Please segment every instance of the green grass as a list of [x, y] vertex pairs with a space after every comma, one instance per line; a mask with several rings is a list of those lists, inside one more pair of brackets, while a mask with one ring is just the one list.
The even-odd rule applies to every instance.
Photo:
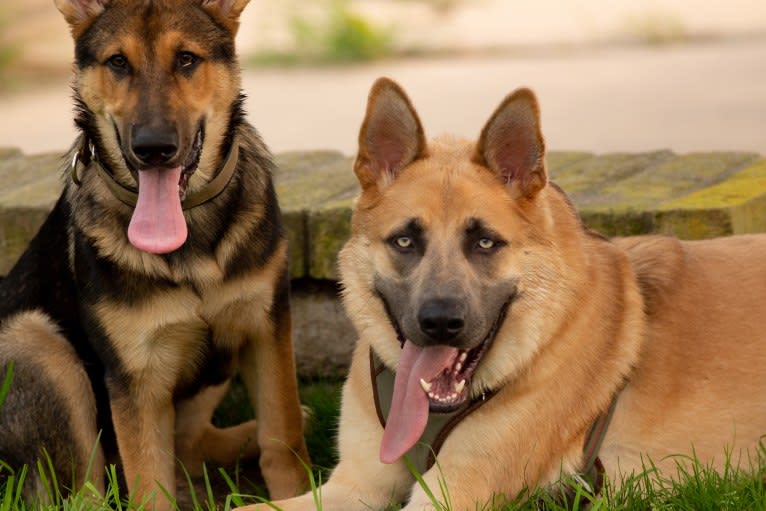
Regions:
[[[578, 497], [568, 504], [561, 497], [562, 491], [535, 490], [510, 498], [499, 494], [490, 503], [477, 503], [475, 511], [556, 511], [589, 509], [593, 511], [685, 510], [704, 511], [766, 510], [766, 489], [763, 482], [766, 469], [766, 450], [762, 445], [753, 460], [737, 466], [727, 454], [724, 471], [718, 472], [691, 458], [677, 457], [677, 471], [673, 474], [659, 474], [654, 465], [648, 462], [644, 473], [626, 480], [618, 487], [607, 483], [601, 495], [594, 496], [573, 478], [562, 482], [562, 488], [571, 488], [571, 494]], [[44, 509], [49, 510], [115, 510], [144, 509], [141, 503], [133, 501], [121, 491], [118, 476], [113, 466], [107, 471], [107, 489], [102, 495], [90, 484], [70, 494], [60, 489], [70, 486], [66, 482], [56, 481], [48, 464], [43, 461], [35, 467], [14, 472], [0, 461], [0, 511]], [[301, 400], [314, 410], [307, 425], [307, 444], [315, 467], [310, 472], [317, 510], [321, 510], [321, 483], [327, 480], [330, 470], [337, 462], [335, 440], [340, 399], [340, 381], [308, 381], [301, 384]], [[227, 470], [209, 467], [202, 478], [193, 480], [187, 477], [185, 487], [193, 487], [194, 491], [181, 491], [173, 509], [212, 510], [229, 510], [240, 505], [265, 500], [266, 493], [261, 482], [247, 478], [243, 467], [234, 467]], [[43, 474], [50, 504], [40, 505], [25, 503], [21, 498], [21, 485], [29, 476], [29, 469]], [[233, 403], [242, 403], [241, 385], [234, 385], [232, 393], [216, 413], [216, 422], [247, 420], [251, 415], [251, 411]], [[450, 489], [441, 481], [437, 488], [428, 488], [420, 475], [412, 470], [417, 484], [422, 485], [438, 511], [450, 511], [449, 500]], [[12, 372], [6, 370], [6, 377], [0, 388], [0, 403], [3, 396], [2, 388], [9, 384]], [[385, 511], [397, 511], [401, 506], [392, 505]]]
[[6, 366], [5, 375], [2, 384], [0, 384], [0, 408], [1, 408], [8, 394], [14, 375], [14, 362], [10, 361]]

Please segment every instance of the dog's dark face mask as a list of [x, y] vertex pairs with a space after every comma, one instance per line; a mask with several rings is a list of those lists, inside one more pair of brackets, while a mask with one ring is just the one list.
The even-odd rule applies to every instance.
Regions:
[[188, 191], [202, 186], [214, 176], [224, 156], [222, 144], [240, 88], [238, 64], [235, 59], [234, 42], [239, 15], [248, 0], [185, 0], [198, 5], [197, 9], [178, 9], [179, 0], [147, 1], [121, 0], [57, 0], [56, 4], [70, 24], [75, 41], [77, 102], [81, 110], [77, 123], [95, 145], [97, 156], [122, 185], [137, 189], [138, 199], [128, 228], [128, 239], [139, 249], [154, 253], [166, 253], [177, 249], [186, 241], [187, 227], [181, 204]]

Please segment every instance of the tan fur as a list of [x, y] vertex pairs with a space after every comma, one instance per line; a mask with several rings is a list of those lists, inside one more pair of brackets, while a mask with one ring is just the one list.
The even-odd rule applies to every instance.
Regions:
[[[600, 454], [608, 475], [618, 484], [622, 476], [642, 471], [642, 456], [669, 470], [676, 461], [665, 456], [696, 454], [702, 462], [720, 464], [728, 446], [737, 461], [755, 448], [766, 429], [766, 404], [758, 397], [764, 394], [766, 273], [766, 235], [756, 235], [695, 242], [652, 236], [608, 241], [584, 229], [568, 199], [557, 188], [547, 185], [537, 104], [532, 92], [524, 90], [509, 96], [491, 118], [476, 145], [449, 138], [437, 140], [412, 155], [400, 169], [374, 163], [369, 154], [400, 156], [402, 131], [375, 138], [380, 147], [366, 147], [368, 123], [386, 131], [372, 116], [399, 115], [412, 116], [396, 126], [408, 126], [418, 116], [402, 107], [410, 103], [395, 83], [382, 78], [373, 88], [360, 140], [360, 155], [355, 168], [363, 188], [352, 218], [352, 237], [339, 255], [346, 309], [360, 336], [344, 389], [339, 434], [340, 462], [321, 492], [324, 510], [337, 511], [379, 509], [391, 502], [405, 502], [405, 511], [434, 509], [428, 497], [400, 461], [385, 466], [377, 456], [383, 433], [374, 408], [369, 369], [369, 347], [393, 370], [397, 367], [401, 347], [376, 287], [382, 278], [398, 283], [397, 258], [387, 245], [391, 231], [409, 217], [417, 218], [426, 234], [428, 248], [405, 278], [415, 293], [428, 284], [428, 278], [466, 280], [480, 287], [486, 278], [513, 281], [518, 290], [493, 344], [471, 379], [471, 392], [474, 397], [491, 388], [497, 394], [457, 426], [444, 443], [435, 466], [423, 474], [426, 485], [437, 494], [443, 477], [454, 511], [472, 510], [503, 494], [513, 499], [523, 488], [546, 485], [582, 468], [582, 451], [586, 430], [626, 383]], [[466, 256], [458, 241], [466, 218], [477, 217], [491, 226], [507, 244], [491, 254], [490, 278]], [[312, 509], [312, 494], [276, 503], [285, 511]], [[408, 140], [403, 147], [417, 147], [420, 142]], [[416, 138], [417, 129], [400, 128]], [[464, 299], [474, 300], [469, 289]]]
[[209, 419], [229, 388], [228, 382], [217, 386], [211, 386], [189, 399], [176, 404], [176, 417], [175, 442], [176, 454], [192, 476], [202, 476], [203, 462], [211, 462], [220, 465], [224, 465], [233, 459], [256, 457], [260, 452], [257, 440], [257, 430], [256, 421], [252, 420], [232, 427], [221, 429], [212, 425]]
[[[259, 272], [207, 288], [201, 296], [183, 288], [161, 294], [133, 308], [103, 302], [97, 305], [98, 316], [112, 339], [129, 377], [133, 379], [134, 394], [124, 403], [115, 403], [112, 408], [126, 479], [137, 484], [139, 495], [156, 494], [155, 481], [167, 489], [174, 485], [173, 468], [165, 461], [173, 457], [174, 439], [166, 433], [175, 429], [175, 445], [183, 445], [179, 456], [191, 474], [200, 473], [202, 460], [230, 465], [242, 455], [261, 455], [261, 466], [271, 493], [287, 495], [294, 494], [304, 488], [303, 469], [295, 453], [305, 452], [301, 424], [300, 408], [294, 406], [297, 390], [295, 386], [291, 333], [271, 324], [264, 304], [269, 303], [275, 291], [275, 282], [283, 270], [288, 246], [284, 240], [274, 256]], [[223, 393], [219, 390], [211, 389], [174, 407], [171, 391], [176, 381], [183, 381], [201, 365], [208, 327], [212, 328], [214, 343], [222, 348], [241, 350], [240, 365], [249, 369], [242, 374], [262, 428], [256, 428], [255, 421], [224, 429], [213, 428], [209, 420]], [[156, 505], [164, 505], [164, 497], [159, 497]], [[156, 427], [164, 422], [168, 427]]]

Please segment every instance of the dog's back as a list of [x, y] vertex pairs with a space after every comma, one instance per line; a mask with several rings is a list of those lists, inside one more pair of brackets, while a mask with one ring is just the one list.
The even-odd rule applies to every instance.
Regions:
[[622, 471], [641, 468], [640, 452], [650, 453], [653, 462], [672, 467], [679, 458], [662, 459], [678, 453], [679, 446], [691, 447], [700, 460], [714, 460], [720, 468], [725, 460], [725, 446], [730, 450], [735, 463], [742, 454], [737, 448], [756, 445], [766, 429], [766, 402], [760, 398], [766, 391], [762, 368], [766, 366], [766, 346], [763, 341], [766, 326], [766, 235], [745, 235], [702, 241], [682, 241], [660, 236], [625, 238], [616, 241], [629, 255], [644, 297], [648, 337], [643, 346], [639, 363], [630, 378], [630, 384], [622, 396], [602, 452], [605, 464], [618, 457]]

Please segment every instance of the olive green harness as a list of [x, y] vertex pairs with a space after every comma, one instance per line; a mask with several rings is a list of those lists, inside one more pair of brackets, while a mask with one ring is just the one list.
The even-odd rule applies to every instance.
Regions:
[[[492, 390], [466, 402], [455, 410], [447, 413], [430, 412], [426, 427], [418, 442], [405, 455], [421, 475], [432, 467], [443, 444], [451, 432], [463, 419], [483, 405], [496, 395], [497, 391]], [[583, 449], [583, 468], [578, 479], [585, 484], [597, 495], [603, 484], [604, 467], [598, 457], [598, 453], [605, 436], [620, 393], [616, 392], [607, 411], [596, 418], [587, 433]], [[385, 428], [386, 420], [391, 407], [394, 385], [395, 373], [386, 367], [375, 353], [370, 349], [370, 368], [375, 407], [381, 425]]]

